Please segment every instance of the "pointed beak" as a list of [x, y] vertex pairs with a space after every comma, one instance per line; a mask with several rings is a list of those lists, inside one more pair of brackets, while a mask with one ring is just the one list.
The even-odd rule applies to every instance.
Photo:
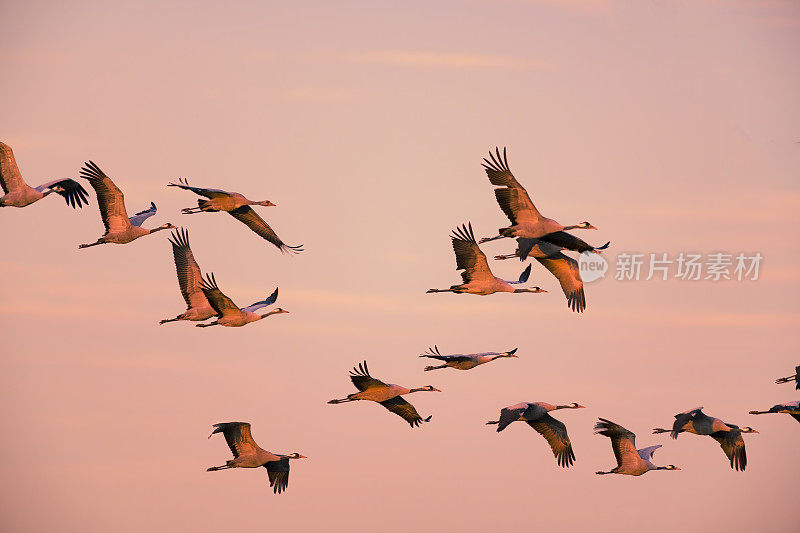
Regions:
[[586, 408], [588, 407], [579, 404], [577, 407], [578, 408]]
[[510, 356], [517, 357], [519, 356], [513, 355], [517, 352], [518, 348], [514, 348], [514, 349], [507, 352], [507, 354]]
[[432, 391], [441, 392], [442, 392], [442, 391], [434, 387], [432, 387]]
[[302, 455], [298, 454], [298, 458], [297, 456], [298, 459], [307, 458], [307, 456]]
[[594, 226], [590, 224], [587, 227], [587, 229], [592, 229], [596, 230], [599, 229]]

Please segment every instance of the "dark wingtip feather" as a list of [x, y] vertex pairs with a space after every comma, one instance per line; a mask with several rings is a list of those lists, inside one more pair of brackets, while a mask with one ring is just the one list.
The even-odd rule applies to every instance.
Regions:
[[528, 264], [527, 268], [520, 274], [518, 282], [523, 283], [527, 282], [530, 276], [531, 272], [532, 264]]
[[271, 295], [266, 298], [265, 302], [268, 306], [276, 302], [278, 297], [278, 287], [276, 287], [276, 288]]

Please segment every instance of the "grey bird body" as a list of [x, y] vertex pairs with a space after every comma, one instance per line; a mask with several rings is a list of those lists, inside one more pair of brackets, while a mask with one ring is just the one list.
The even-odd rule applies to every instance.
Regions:
[[251, 424], [243, 422], [227, 422], [213, 425], [214, 429], [209, 438], [218, 432], [223, 434], [234, 458], [227, 461], [225, 465], [209, 467], [206, 471], [215, 471], [233, 468], [254, 468], [263, 467], [267, 468], [270, 485], [276, 494], [286, 490], [288, 485], [289, 467], [289, 460], [305, 458], [305, 456], [295, 453], [287, 455], [276, 454], [263, 449], [256, 444], [251, 434]]
[[[703, 407], [697, 407], [675, 415], [675, 420], [671, 432], [671, 437], [676, 440], [681, 432], [692, 433], [698, 435], [710, 435], [715, 432], [728, 430], [731, 427], [718, 418], [711, 417], [702, 412]], [[654, 433], [662, 433], [666, 431], [659, 428], [655, 428]]]
[[[702, 412], [703, 407], [698, 407], [676, 414], [672, 429], [669, 431], [673, 439], [677, 439], [678, 435], [683, 432], [704, 436], [709, 436], [718, 442], [729, 460], [731, 467], [738, 471], [744, 471], [747, 464], [745, 444], [741, 434], [746, 433], [759, 433], [751, 427], [740, 428], [733, 424], [726, 423], [717, 418], [709, 416]], [[669, 430], [661, 428], [654, 428], [653, 434], [665, 433]]]
[[204, 188], [191, 186], [186, 180], [179, 180], [179, 183], [171, 183], [167, 186], [178, 187], [195, 193], [208, 199], [198, 199], [198, 208], [185, 208], [181, 211], [185, 214], [192, 214], [204, 212], [226, 212], [244, 224], [262, 238], [273, 244], [283, 252], [294, 253], [299, 253], [303, 251], [302, 245], [293, 246], [285, 244], [268, 224], [250, 206], [275, 206], [275, 204], [267, 200], [259, 201], [250, 200], [240, 193], [226, 191], [219, 189]]
[[176, 228], [172, 224], [168, 223], [152, 229], [146, 229], [141, 226], [144, 221], [157, 213], [156, 205], [152, 201], [149, 208], [137, 213], [133, 217], [128, 217], [124, 201], [124, 194], [106, 174], [93, 162], [89, 160], [80, 171], [81, 177], [88, 180], [96, 193], [100, 215], [105, 227], [105, 233], [95, 243], [81, 244], [78, 248], [85, 248], [102, 244], [127, 244], [143, 236], [162, 230]]
[[[505, 237], [539, 238], [546, 235], [571, 229], [597, 229], [588, 222], [583, 222], [575, 225], [565, 226], [552, 219], [543, 216], [533, 203], [527, 191], [517, 180], [509, 169], [505, 147], [502, 157], [497, 147], [495, 153], [489, 152], [490, 160], [484, 158], [484, 168], [491, 184], [500, 187], [494, 190], [495, 197], [500, 207], [509, 219], [512, 225], [498, 230], [499, 236], [482, 239], [481, 243]], [[563, 240], [559, 242], [569, 243]]]
[[0, 198], [0, 207], [14, 207], [21, 208], [30, 205], [55, 192], [64, 198], [67, 204], [77, 209], [88, 203], [88, 194], [81, 184], [70, 178], [55, 179], [35, 187], [29, 186], [24, 180], [18, 167], [11, 147], [4, 143], [0, 142], [0, 186], [4, 194]]
[[517, 281], [507, 281], [493, 275], [485, 255], [480, 249], [475, 239], [471, 223], [455, 229], [451, 236], [452, 245], [456, 258], [456, 270], [464, 270], [461, 274], [463, 283], [458, 285], [454, 285], [447, 289], [429, 289], [427, 293], [449, 292], [482, 295], [490, 295], [498, 292], [521, 293], [532, 293], [547, 292], [538, 287], [514, 289], [513, 285], [521, 284], [527, 282], [530, 274], [530, 265], [523, 272]]
[[187, 310], [174, 318], [161, 320], [160, 324], [176, 321], [186, 320], [191, 321], [204, 321], [217, 315], [216, 311], [212, 308], [201, 288], [202, 274], [189, 245], [188, 232], [182, 228], [172, 233], [170, 241], [172, 246], [173, 258], [179, 283], [180, 291], [187, 305]]
[[576, 409], [585, 407], [577, 403], [565, 405], [555, 405], [544, 402], [522, 402], [501, 409], [499, 420], [486, 422], [489, 424], [497, 424], [497, 432], [504, 430], [507, 426], [516, 421], [524, 421], [546, 439], [551, 448], [559, 466], [567, 468], [573, 464], [575, 457], [565, 425], [560, 421], [550, 416], [549, 412], [561, 409]]
[[783, 413], [788, 414], [800, 423], [800, 401], [794, 401], [792, 402], [788, 402], [781, 404], [777, 404], [765, 411], [751, 411], [748, 413], [757, 415], [762, 414]]
[[259, 309], [273, 304], [277, 301], [278, 293], [278, 288], [268, 297], [262, 301], [256, 302], [245, 308], [240, 308], [218, 288], [213, 272], [200, 281], [200, 287], [204, 295], [215, 312], [217, 320], [207, 323], [195, 325], [199, 327], [209, 327], [217, 325], [229, 327], [240, 327], [276, 314], [290, 313], [282, 308], [276, 308], [264, 314], [254, 313]]
[[348, 395], [344, 398], [330, 400], [328, 404], [336, 404], [354, 401], [364, 400], [377, 402], [390, 411], [396, 414], [405, 420], [413, 427], [417, 427], [423, 422], [428, 422], [431, 417], [423, 419], [412, 405], [402, 398], [403, 395], [423, 391], [441, 391], [430, 385], [417, 388], [409, 388], [394, 384], [388, 384], [374, 378], [369, 373], [365, 360], [350, 372], [350, 377], [353, 384], [360, 391]]
[[612, 474], [620, 474], [636, 476], [642, 475], [652, 470], [681, 470], [674, 465], [656, 466], [651, 461], [654, 451], [662, 446], [657, 445], [637, 450], [635, 446], [635, 434], [623, 427], [609, 420], [601, 418], [595, 427], [595, 433], [610, 437], [617, 464], [617, 466], [609, 471], [597, 471], [597, 475]]
[[478, 366], [495, 360], [500, 358], [519, 357], [515, 355], [517, 348], [507, 352], [492, 352], [469, 354], [463, 354], [441, 355], [437, 346], [428, 349], [430, 350], [419, 357], [436, 359], [444, 363], [438, 366], [428, 366], [423, 370], [427, 371], [444, 368], [452, 368], [460, 370], [469, 370]]

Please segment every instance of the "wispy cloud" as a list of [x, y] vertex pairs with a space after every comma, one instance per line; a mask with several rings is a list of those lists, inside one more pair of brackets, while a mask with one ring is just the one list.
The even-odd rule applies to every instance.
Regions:
[[418, 68], [464, 70], [533, 70], [547, 68], [548, 66], [545, 62], [541, 61], [509, 56], [490, 54], [451, 53], [421, 52], [384, 50], [344, 54], [341, 59], [348, 62], [369, 64], [392, 65]]

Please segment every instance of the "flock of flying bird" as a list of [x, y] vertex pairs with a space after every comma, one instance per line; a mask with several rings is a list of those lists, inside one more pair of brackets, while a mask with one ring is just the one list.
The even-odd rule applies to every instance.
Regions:
[[[180, 290], [187, 306], [187, 310], [173, 318], [161, 320], [160, 324], [178, 321], [202, 322], [197, 327], [222, 326], [239, 327], [273, 315], [289, 312], [278, 307], [262, 315], [255, 311], [274, 304], [279, 296], [277, 288], [265, 299], [241, 308], [220, 291], [213, 273], [203, 275], [192, 253], [187, 230], [168, 223], [151, 229], [144, 229], [141, 224], [158, 212], [155, 204], [131, 217], [127, 215], [123, 193], [94, 162], [88, 161], [80, 171], [80, 176], [88, 181], [95, 192], [105, 232], [97, 241], [79, 246], [85, 248], [107, 243], [126, 244], [146, 235], [165, 229], [174, 229], [170, 239]], [[510, 171], [505, 150], [496, 149], [483, 164], [500, 208], [511, 221], [511, 226], [499, 229], [496, 236], [481, 239], [480, 243], [514, 237], [518, 245], [514, 253], [495, 256], [496, 260], [533, 257], [558, 280], [570, 309], [580, 313], [586, 309], [586, 299], [577, 261], [562, 252], [567, 251], [601, 253], [610, 243], [594, 247], [566, 231], [576, 229], [597, 229], [588, 222], [565, 226], [541, 214], [524, 188]], [[446, 292], [487, 295], [499, 292], [522, 293], [548, 292], [539, 287], [514, 288], [528, 281], [531, 271], [529, 264], [517, 280], [507, 281], [494, 276], [469, 222], [454, 230], [451, 237], [457, 270], [462, 270], [462, 283], [445, 289], [429, 289], [429, 293]], [[215, 423], [212, 435], [222, 433], [234, 457], [223, 465], [210, 467], [208, 471], [236, 468], [267, 468], [270, 485], [276, 494], [288, 487], [289, 459], [306, 458], [299, 453], [277, 454], [262, 449], [253, 439], [250, 424], [243, 422]], [[236, 192], [190, 186], [186, 180], [167, 184], [200, 195], [196, 207], [184, 208], [181, 213], [226, 212], [285, 253], [301, 253], [304, 247], [287, 245], [251, 206], [275, 206], [271, 201], [253, 201]], [[0, 199], [0, 206], [25, 207], [53, 193], [60, 194], [73, 209], [88, 204], [88, 194], [80, 183], [70, 178], [52, 180], [34, 188], [27, 185], [21, 175], [10, 147], [0, 142], [0, 181], [4, 194]], [[501, 409], [499, 419], [486, 424], [497, 425], [498, 433], [515, 421], [524, 421], [541, 435], [550, 446], [559, 466], [566, 468], [573, 465], [575, 457], [564, 423], [550, 415], [553, 410], [585, 408], [578, 403], [555, 405], [543, 402], [523, 402]], [[442, 391], [430, 385], [414, 388], [386, 383], [371, 376], [365, 360], [350, 372], [350, 380], [359, 391], [327, 403], [334, 404], [363, 400], [376, 402], [405, 420], [412, 428], [431, 420], [430, 416], [423, 418], [403, 396], [420, 391]], [[748, 463], [742, 434], [758, 432], [749, 427], [740, 427], [706, 415], [701, 407], [676, 414], [672, 429], [654, 428], [654, 434], [669, 432], [673, 439], [683, 432], [709, 436], [718, 442], [729, 460], [732, 468], [743, 471]], [[617, 464], [616, 468], [596, 474], [641, 475], [651, 470], [680, 470], [675, 465], [657, 466], [650, 461], [659, 445], [636, 449], [635, 434], [610, 420], [600, 418], [595, 427], [596, 433], [609, 437]], [[420, 357], [437, 360], [442, 364], [424, 367], [424, 371], [448, 368], [468, 370], [501, 358], [516, 358], [516, 351], [442, 355], [435, 345]], [[751, 414], [787, 413], [800, 422], [800, 401], [776, 405], [765, 411], [750, 411]], [[800, 369], [798, 365], [795, 376], [777, 379], [776, 383], [796, 382], [800, 391]]]
[[[557, 278], [566, 297], [568, 306], [575, 312], [583, 312], [586, 307], [584, 288], [577, 261], [562, 252], [566, 250], [582, 253], [600, 253], [609, 246], [610, 242], [598, 247], [592, 246], [566, 231], [576, 229], [598, 229], [588, 222], [565, 226], [552, 219], [543, 216], [533, 203], [525, 188], [517, 180], [509, 168], [505, 147], [502, 155], [497, 147], [495, 153], [489, 152], [489, 159], [484, 158], [483, 166], [491, 184], [497, 186], [494, 190], [495, 198], [512, 225], [498, 230], [498, 235], [481, 239], [480, 243], [506, 238], [517, 238], [517, 248], [514, 253], [495, 256], [496, 261], [517, 257], [522, 261], [532, 256], [553, 275]], [[530, 273], [530, 264], [516, 281], [507, 281], [493, 275], [486, 257], [475, 238], [471, 222], [453, 231], [451, 238], [456, 258], [456, 270], [462, 270], [462, 283], [446, 289], [429, 289], [429, 293], [449, 292], [487, 295], [499, 292], [522, 293], [537, 293], [548, 292], [539, 287], [527, 288], [515, 288], [511, 285], [527, 283]]]

